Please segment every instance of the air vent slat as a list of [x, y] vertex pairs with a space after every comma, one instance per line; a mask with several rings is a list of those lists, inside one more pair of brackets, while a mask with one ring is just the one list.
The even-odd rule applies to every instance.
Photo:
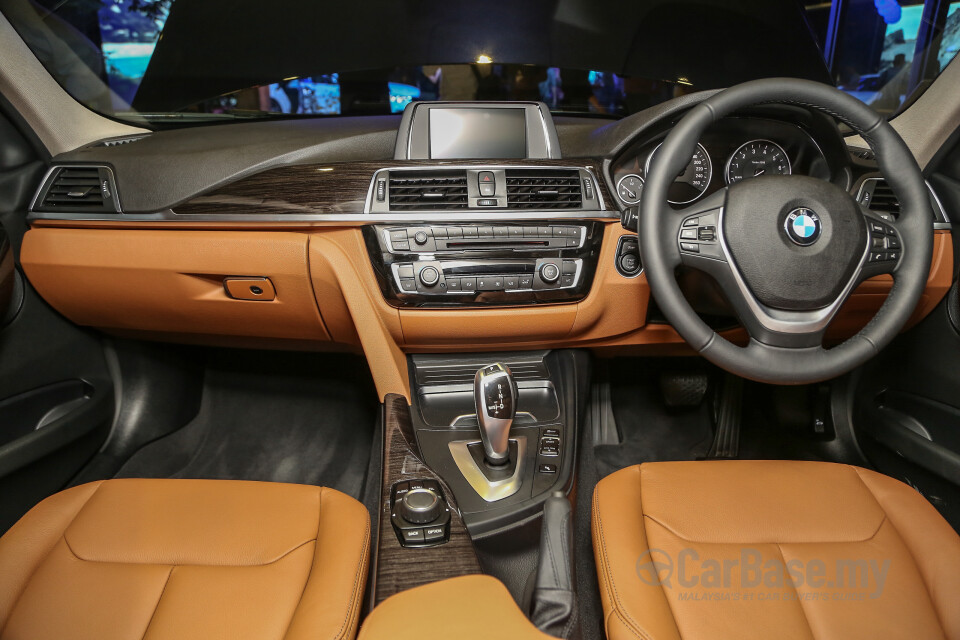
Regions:
[[468, 207], [468, 193], [466, 171], [422, 172], [413, 172], [393, 173], [389, 180], [389, 202], [391, 210], [400, 211], [431, 210], [465, 209]]
[[507, 207], [513, 209], [541, 210], [562, 209], [578, 209], [582, 207], [582, 195], [580, 177], [578, 170], [559, 169], [555, 170], [541, 169], [513, 169], [506, 171]]
[[59, 167], [54, 170], [41, 190], [42, 196], [34, 210], [41, 212], [68, 212], [73, 211], [114, 213], [119, 211], [112, 174], [109, 169], [96, 166], [74, 167]]

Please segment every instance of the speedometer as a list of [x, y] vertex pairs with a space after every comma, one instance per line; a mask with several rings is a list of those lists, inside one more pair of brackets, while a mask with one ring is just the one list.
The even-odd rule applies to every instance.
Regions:
[[[681, 173], [677, 177], [668, 191], [668, 203], [680, 205], [690, 203], [700, 197], [707, 189], [712, 177], [712, 164], [708, 153], [702, 145], [698, 144], [691, 160]], [[658, 145], [647, 159], [644, 174], [648, 176], [654, 156], [661, 145]]]
[[733, 184], [749, 178], [772, 175], [790, 175], [792, 170], [790, 160], [782, 147], [770, 140], [753, 140], [742, 145], [733, 153], [728, 161], [726, 169], [726, 180], [728, 184]]

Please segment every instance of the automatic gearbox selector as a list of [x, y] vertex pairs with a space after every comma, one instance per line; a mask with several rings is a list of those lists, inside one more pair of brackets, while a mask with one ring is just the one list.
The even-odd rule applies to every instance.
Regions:
[[415, 524], [423, 524], [432, 522], [439, 517], [442, 507], [440, 499], [434, 491], [424, 488], [416, 488], [408, 491], [400, 501], [400, 514], [406, 520]]
[[480, 369], [475, 375], [474, 392], [478, 423], [486, 461], [491, 465], [500, 466], [509, 462], [509, 441], [510, 429], [515, 416], [518, 394], [516, 382], [509, 368], [505, 365], [497, 363]]

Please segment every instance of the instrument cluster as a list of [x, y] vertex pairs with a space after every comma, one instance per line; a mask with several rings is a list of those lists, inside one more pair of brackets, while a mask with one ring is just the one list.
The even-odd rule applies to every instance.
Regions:
[[[800, 174], [830, 180], [831, 173], [826, 157], [818, 144], [806, 129], [788, 122], [756, 117], [735, 117], [722, 120], [708, 130], [698, 144], [688, 164], [675, 180], [668, 193], [669, 203], [682, 208], [723, 187], [750, 179], [758, 179], [766, 176]], [[636, 140], [613, 165], [612, 178], [620, 207], [634, 206], [639, 203], [646, 178], [656, 161], [656, 154], [669, 130]]]

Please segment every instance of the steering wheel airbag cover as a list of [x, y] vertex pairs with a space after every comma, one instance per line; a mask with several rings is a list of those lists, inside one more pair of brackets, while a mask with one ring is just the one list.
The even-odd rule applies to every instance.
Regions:
[[[825, 307], [838, 297], [854, 275], [866, 250], [867, 232], [864, 219], [855, 203], [843, 189], [826, 181], [803, 176], [770, 176], [744, 181], [730, 187], [723, 217], [725, 241], [750, 290], [761, 303], [773, 308], [796, 310], [811, 310]], [[815, 214], [819, 221], [819, 235], [807, 246], [797, 245], [786, 230], [788, 216], [798, 210]]]

